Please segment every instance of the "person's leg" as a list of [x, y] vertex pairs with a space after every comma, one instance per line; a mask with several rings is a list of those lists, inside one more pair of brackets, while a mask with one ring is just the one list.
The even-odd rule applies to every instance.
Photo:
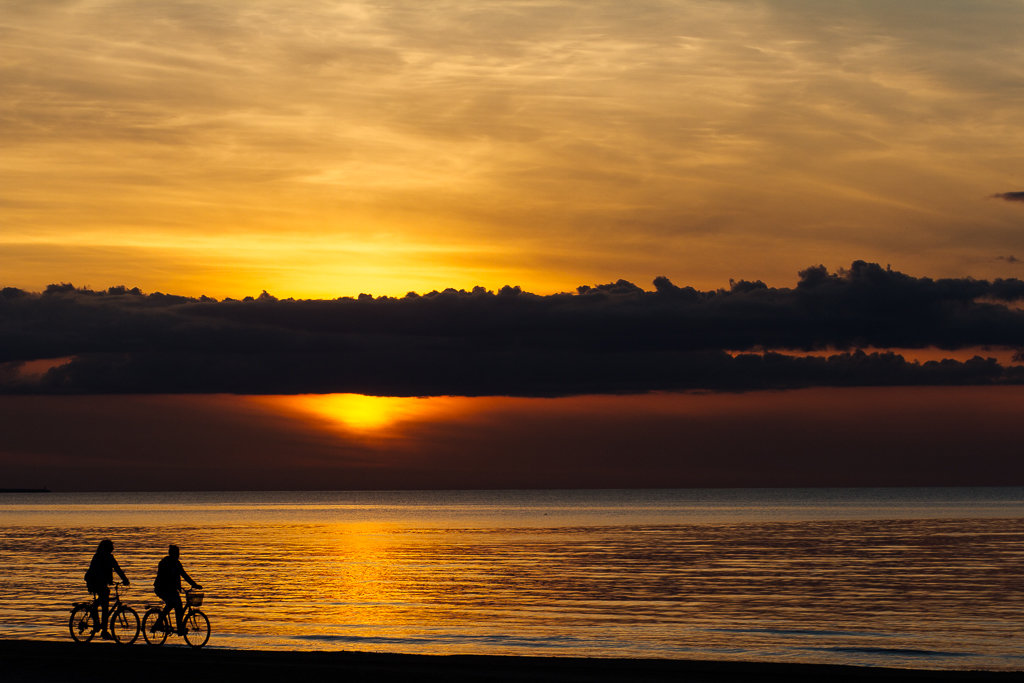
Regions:
[[183, 635], [184, 628], [183, 623], [183, 618], [184, 610], [180, 596], [181, 595], [176, 595], [176, 600], [174, 606], [176, 618], [176, 626], [178, 635]]
[[160, 619], [158, 620], [158, 624], [165, 626], [167, 625], [167, 618], [169, 613], [171, 609], [171, 605], [166, 601], [164, 601], [164, 605], [161, 611], [160, 615]]
[[102, 633], [106, 634], [108, 628], [109, 610], [109, 600], [110, 592], [109, 587], [103, 585], [102, 590], [97, 590], [97, 600], [102, 611], [101, 628]]
[[168, 617], [173, 605], [174, 597], [178, 594], [174, 593], [158, 593], [158, 596], [164, 603], [161, 613], [159, 623], [163, 625], [165, 628], [169, 627]]
[[180, 632], [182, 623], [183, 609], [179, 593], [177, 591], [158, 594], [165, 603], [162, 613], [162, 619], [170, 626], [167, 619], [172, 608], [174, 609], [176, 619], [175, 624], [176, 631]]
[[99, 628], [100, 621], [99, 608], [99, 597], [98, 592], [94, 587], [90, 587], [90, 591], [95, 595], [91, 607], [92, 627], [94, 634]]

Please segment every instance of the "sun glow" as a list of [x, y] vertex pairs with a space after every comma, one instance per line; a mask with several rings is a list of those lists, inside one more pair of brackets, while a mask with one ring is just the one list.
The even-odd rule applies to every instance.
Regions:
[[324, 395], [306, 395], [273, 397], [275, 404], [326, 420], [346, 431], [352, 432], [381, 434], [386, 430], [406, 421], [423, 417], [427, 414], [436, 412], [442, 400], [413, 397], [383, 397], [354, 394], [328, 394]]

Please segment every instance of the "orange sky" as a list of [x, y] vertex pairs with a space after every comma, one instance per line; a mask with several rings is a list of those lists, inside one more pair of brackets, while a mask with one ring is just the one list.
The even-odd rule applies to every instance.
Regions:
[[1017, 277], [1024, 254], [1024, 204], [991, 198], [993, 194], [1023, 190], [1024, 106], [1023, 7], [1009, 2], [822, 3], [798, 0], [635, 2], [513, 0], [468, 2], [270, 1], [73, 0], [59, 3], [3, 2], [0, 14], [0, 68], [5, 91], [0, 106], [0, 284], [35, 290], [58, 280], [98, 288], [119, 284], [188, 295], [326, 297], [516, 284], [540, 294], [626, 278], [648, 288], [655, 275], [709, 289], [740, 277], [788, 287], [807, 265], [843, 266], [860, 257], [921, 276]]
[[[731, 277], [791, 288], [807, 266], [847, 267], [859, 258], [918, 278], [1021, 278], [1024, 267], [1024, 55], [1024, 4], [1013, 2], [754, 0], [303, 0], [66, 0], [59, 2], [0, 1], [0, 284], [37, 292], [57, 281], [97, 289], [118, 285], [191, 296], [316, 298], [514, 285], [542, 295], [625, 278], [649, 290], [657, 275], [705, 290], [728, 286]], [[1024, 483], [1019, 461], [1020, 387], [814, 389], [780, 392], [581, 397], [559, 399], [162, 396], [0, 396], [0, 486], [107, 487], [134, 489], [644, 486]], [[41, 358], [15, 324], [9, 337], [26, 345], [11, 361]], [[999, 357], [1009, 364], [1020, 340], [1011, 324]], [[38, 363], [15, 371], [38, 375], [48, 366]]]

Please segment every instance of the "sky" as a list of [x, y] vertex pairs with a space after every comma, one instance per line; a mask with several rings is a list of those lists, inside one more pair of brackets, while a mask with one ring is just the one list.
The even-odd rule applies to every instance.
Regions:
[[29, 396], [0, 396], [0, 409], [10, 421], [0, 439], [0, 471], [10, 487], [47, 487], [53, 490], [331, 490], [851, 486], [947, 486], [1020, 484], [1024, 469], [1019, 454], [1019, 426], [1024, 418], [1024, 387], [1009, 387], [951, 387], [940, 392], [920, 387], [835, 389], [817, 388], [779, 392], [613, 395], [560, 398], [471, 397], [397, 398], [343, 394], [284, 396], [171, 395]]
[[[0, 0], [0, 488], [396, 488], [956, 484], [1024, 484], [1017, 460], [1020, 388], [1024, 383], [1024, 157], [1024, 1], [586, 0], [363, 1]], [[201, 484], [189, 475], [199, 463], [211, 470]]]
[[1024, 9], [1019, 1], [672, 1], [533, 0], [406, 2], [325, 1], [66, 0], [42, 3], [0, 1], [0, 146], [0, 269], [4, 285], [35, 291], [60, 281], [99, 289], [118, 285], [191, 296], [327, 298], [511, 285], [544, 295], [624, 278], [647, 288], [658, 275], [705, 290], [742, 278], [788, 287], [808, 265], [845, 266], [858, 258], [931, 277], [1011, 277], [1019, 274], [1024, 253], [1022, 174], [1024, 56], [1019, 49]]

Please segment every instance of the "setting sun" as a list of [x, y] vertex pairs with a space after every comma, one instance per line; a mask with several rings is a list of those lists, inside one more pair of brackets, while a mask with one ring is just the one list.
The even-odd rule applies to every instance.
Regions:
[[377, 433], [404, 421], [423, 416], [429, 412], [436, 412], [439, 403], [438, 399], [428, 399], [413, 397], [384, 397], [355, 394], [329, 394], [269, 397], [260, 397], [261, 401], [273, 401], [277, 406], [298, 411], [326, 420], [347, 431], [366, 433]]

